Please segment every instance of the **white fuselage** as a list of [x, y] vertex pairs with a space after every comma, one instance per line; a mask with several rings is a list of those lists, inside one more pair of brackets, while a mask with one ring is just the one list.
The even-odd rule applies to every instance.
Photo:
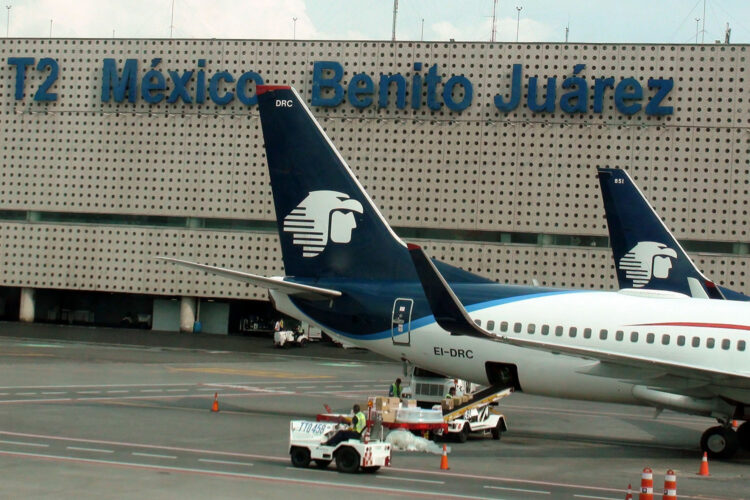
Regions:
[[[750, 308], [741, 302], [676, 298], [641, 297], [612, 292], [581, 291], [544, 295], [512, 301], [490, 302], [469, 307], [470, 316], [486, 330], [499, 336], [519, 337], [556, 344], [621, 354], [691, 368], [750, 375]], [[433, 321], [409, 331], [409, 345], [402, 343], [403, 335], [375, 339], [333, 331], [325, 325], [317, 325], [327, 332], [344, 336], [347, 341], [394, 359], [406, 359], [423, 368], [483, 384], [487, 384], [486, 363], [506, 363], [516, 365], [521, 389], [528, 393], [566, 398], [634, 404], [651, 404], [634, 394], [634, 387], [643, 385], [647, 378], [640, 370], [619, 366], [620, 373], [597, 370], [600, 361], [568, 355], [556, 354], [475, 337], [451, 335]], [[750, 389], [707, 383], [693, 383], [691, 397], [710, 399], [718, 396], [750, 405]], [[275, 305], [283, 312], [296, 317], [304, 316], [285, 295], [274, 293]]]

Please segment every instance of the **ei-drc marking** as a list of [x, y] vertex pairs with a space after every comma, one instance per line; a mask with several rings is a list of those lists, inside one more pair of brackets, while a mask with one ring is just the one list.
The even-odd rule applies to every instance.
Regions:
[[443, 348], [438, 346], [434, 346], [434, 355], [439, 356], [446, 356], [454, 358], [474, 359], [473, 351], [469, 349]]

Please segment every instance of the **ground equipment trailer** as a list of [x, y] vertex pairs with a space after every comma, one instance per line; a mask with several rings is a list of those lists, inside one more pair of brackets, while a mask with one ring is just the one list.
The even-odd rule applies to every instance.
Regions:
[[333, 422], [319, 422], [299, 420], [290, 421], [290, 432], [289, 451], [292, 464], [296, 467], [308, 467], [312, 460], [318, 468], [326, 468], [333, 460], [340, 472], [352, 473], [360, 471], [369, 472], [375, 472], [382, 466], [389, 466], [391, 459], [391, 444], [381, 441], [373, 441], [365, 442], [355, 439], [344, 441], [334, 446], [327, 446], [323, 444], [343, 426]]
[[471, 399], [451, 409], [443, 409], [443, 419], [447, 425], [447, 430], [439, 429], [433, 431], [434, 435], [455, 437], [460, 442], [465, 442], [471, 434], [491, 434], [493, 439], [499, 440], [502, 432], [506, 432], [508, 428], [505, 416], [495, 411], [498, 401], [512, 393], [512, 388], [499, 389], [495, 387], [489, 387], [479, 392], [474, 394]]

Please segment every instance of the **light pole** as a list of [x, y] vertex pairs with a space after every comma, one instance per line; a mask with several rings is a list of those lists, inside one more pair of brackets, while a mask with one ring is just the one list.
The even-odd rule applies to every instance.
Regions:
[[7, 12], [6, 31], [6, 38], [10, 37], [9, 36], [9, 27], [10, 13], [10, 9], [13, 7], [10, 5], [6, 5]]
[[695, 42], [697, 45], [698, 41], [699, 27], [700, 18], [695, 18], [696, 24], [696, 29]]
[[293, 18], [293, 40], [296, 40], [296, 22], [298, 18], [294, 17]]
[[420, 41], [423, 41], [424, 27], [424, 18], [422, 18], [421, 21], [421, 34]]
[[520, 15], [520, 13], [523, 7], [516, 6], [517, 14], [517, 25], [516, 42], [518, 42], [519, 38]]

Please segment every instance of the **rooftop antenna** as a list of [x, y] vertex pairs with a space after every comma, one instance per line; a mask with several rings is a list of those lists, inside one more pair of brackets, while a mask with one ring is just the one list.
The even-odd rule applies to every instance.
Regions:
[[706, 8], [706, 0], [703, 0], [703, 22], [701, 39], [701, 43], [704, 43], [705, 33], [705, 28]]
[[565, 43], [568, 43], [569, 31], [569, 23], [567, 24], [565, 28]]
[[172, 0], [171, 5], [171, 14], [170, 33], [170, 40], [173, 36], [174, 22], [174, 14], [175, 0]]
[[298, 18], [297, 17], [293, 17], [293, 40], [296, 40], [296, 23]]
[[392, 41], [396, 42], [396, 22], [397, 18], [398, 0], [394, 0], [393, 20], [392, 25]]
[[491, 36], [491, 42], [495, 42], [496, 40], [497, 22], [496, 16], [497, 0], [494, 0], [493, 5], [492, 25]]
[[725, 44], [729, 44], [730, 43], [731, 29], [728, 22], [727, 21], [725, 32], [725, 38], [724, 42]]
[[50, 23], [49, 36], [50, 40], [52, 37], [52, 29], [53, 21], [54, 20], [50, 19]]
[[421, 34], [420, 41], [423, 41], [424, 37], [424, 18], [422, 18], [421, 21]]
[[12, 7], [12, 5], [6, 5], [7, 12], [6, 31], [6, 38], [10, 37], [9, 36], [9, 28], [10, 14], [10, 10]]

